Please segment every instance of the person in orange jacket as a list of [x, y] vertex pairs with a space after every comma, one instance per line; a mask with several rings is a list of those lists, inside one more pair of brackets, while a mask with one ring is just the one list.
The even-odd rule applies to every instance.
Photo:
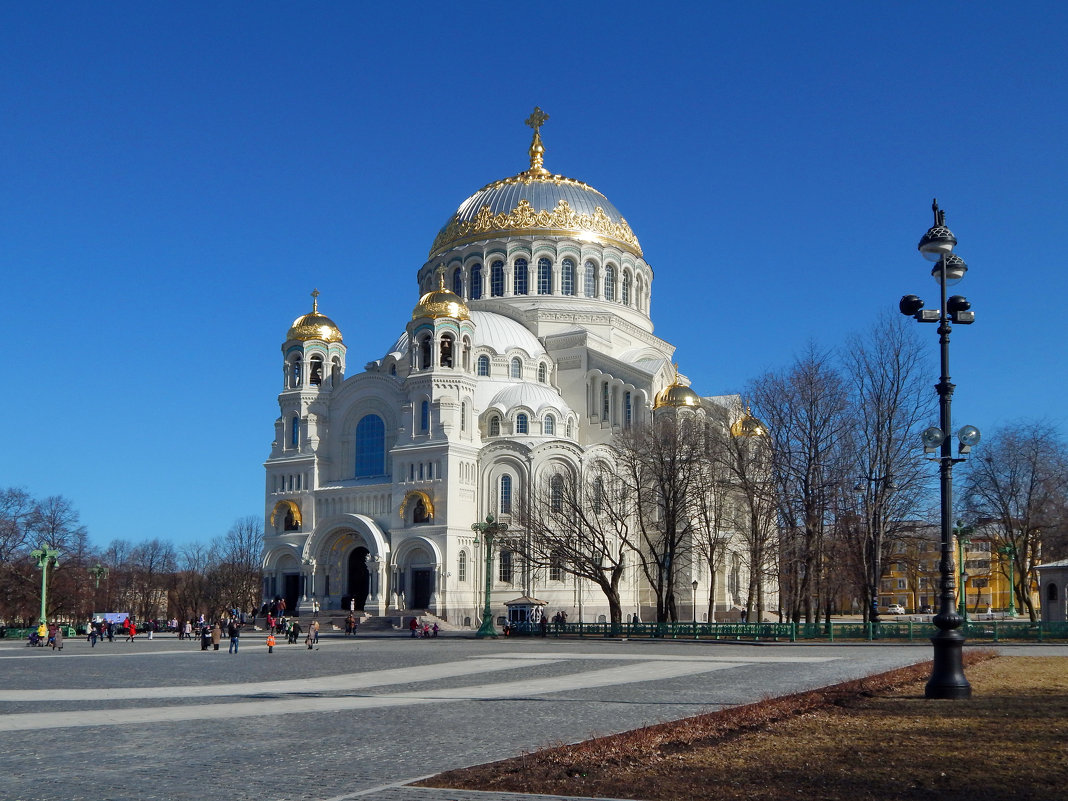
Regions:
[[273, 649], [276, 643], [275, 637], [273, 634], [269, 633], [267, 637], [266, 642], [268, 649], [269, 654], [273, 653]]

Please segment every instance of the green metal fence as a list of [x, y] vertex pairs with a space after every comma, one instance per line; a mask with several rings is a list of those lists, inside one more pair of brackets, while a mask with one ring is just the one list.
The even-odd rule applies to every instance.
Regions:
[[[928, 620], [902, 621], [809, 623], [618, 623], [549, 623], [546, 636], [589, 638], [737, 640], [781, 642], [812, 641], [873, 641], [926, 642], [938, 631]], [[1007, 640], [1041, 642], [1068, 641], [1068, 623], [1034, 623], [1027, 621], [992, 620], [967, 622], [961, 629], [968, 641], [987, 641], [995, 643]], [[513, 624], [511, 634], [519, 636], [537, 636], [542, 632], [538, 624]]]

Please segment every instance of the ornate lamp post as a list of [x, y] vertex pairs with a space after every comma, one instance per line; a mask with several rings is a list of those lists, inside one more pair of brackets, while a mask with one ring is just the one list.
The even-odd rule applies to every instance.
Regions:
[[[974, 322], [974, 315], [966, 298], [958, 295], [947, 298], [947, 287], [962, 279], [967, 269], [965, 262], [952, 252], [958, 240], [945, 225], [944, 212], [933, 201], [934, 224], [919, 241], [918, 248], [925, 259], [936, 262], [931, 274], [940, 286], [941, 302], [938, 310], [923, 309], [924, 303], [917, 295], [904, 295], [899, 303], [900, 312], [923, 323], [938, 323], [940, 350], [940, 379], [936, 387], [939, 398], [940, 426], [927, 428], [921, 436], [926, 453], [940, 452], [933, 460], [939, 462], [941, 514], [940, 592], [939, 609], [933, 621], [939, 631], [931, 638], [934, 650], [933, 669], [925, 691], [926, 698], [955, 699], [971, 697], [971, 687], [963, 673], [962, 648], [965, 638], [959, 630], [962, 620], [955, 607], [955, 582], [952, 545], [953, 523], [952, 466], [963, 459], [952, 457], [952, 442], [951, 400], [954, 388], [949, 375], [949, 339], [952, 323], [967, 324]], [[958, 455], [967, 454], [979, 440], [979, 430], [972, 426], [964, 426], [956, 433], [959, 440]]]
[[1011, 617], [1015, 617], [1016, 613], [1015, 603], [1014, 570], [1014, 564], [1016, 553], [1015, 544], [1009, 543], [997, 549], [998, 553], [1006, 557], [1009, 563], [1009, 602], [1008, 611]]
[[475, 636], [479, 638], [489, 637], [496, 638], [497, 634], [493, 623], [491, 605], [492, 569], [492, 549], [494, 537], [506, 531], [509, 527], [505, 523], [497, 522], [493, 514], [488, 514], [484, 523], [476, 523], [471, 526], [473, 531], [484, 536], [485, 542], [485, 590], [484, 607], [481, 625]]
[[99, 589], [99, 586], [101, 579], [106, 579], [109, 573], [108, 568], [98, 563], [87, 570], [89, 574], [95, 581], [95, 589]]
[[47, 591], [47, 575], [49, 562], [58, 565], [58, 558], [61, 554], [60, 550], [52, 548], [48, 543], [42, 543], [39, 547], [31, 552], [31, 557], [37, 562], [37, 566], [42, 572], [42, 583], [40, 617], [39, 622], [43, 623], [47, 623], [46, 603]]
[[697, 580], [693, 580], [691, 585], [692, 587], [692, 596], [693, 618], [693, 622], [695, 625], [697, 621], [696, 610], [696, 594], [699, 583]]

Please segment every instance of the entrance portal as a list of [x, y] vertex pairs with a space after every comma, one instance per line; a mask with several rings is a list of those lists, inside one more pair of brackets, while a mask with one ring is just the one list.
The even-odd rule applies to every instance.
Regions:
[[432, 583], [433, 571], [428, 569], [412, 569], [412, 597], [408, 608], [415, 609], [427, 609], [430, 605], [430, 598], [432, 590]]
[[358, 547], [350, 555], [348, 561], [348, 589], [355, 611], [363, 611], [369, 591], [369, 573], [366, 562], [369, 551], [363, 547]]
[[288, 573], [283, 576], [283, 597], [285, 601], [287, 615], [295, 615], [297, 611], [298, 605], [300, 598], [300, 574], [292, 573]]

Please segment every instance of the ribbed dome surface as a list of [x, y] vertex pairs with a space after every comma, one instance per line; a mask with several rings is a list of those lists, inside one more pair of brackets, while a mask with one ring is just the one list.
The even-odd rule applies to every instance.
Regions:
[[529, 357], [545, 356], [545, 350], [538, 338], [521, 324], [507, 317], [495, 313], [480, 311], [470, 311], [470, 319], [476, 325], [473, 345], [491, 347], [496, 353], [503, 354], [510, 348], [519, 348], [526, 352]]
[[296, 319], [287, 334], [287, 340], [305, 341], [314, 339], [329, 342], [342, 342], [342, 334], [334, 322], [328, 317], [317, 312], [317, 310]]
[[512, 384], [499, 391], [490, 402], [489, 407], [495, 407], [503, 411], [507, 411], [518, 406], [529, 408], [538, 416], [546, 408], [554, 410], [565, 416], [571, 412], [570, 407], [558, 392], [551, 388], [540, 384], [525, 382]]

